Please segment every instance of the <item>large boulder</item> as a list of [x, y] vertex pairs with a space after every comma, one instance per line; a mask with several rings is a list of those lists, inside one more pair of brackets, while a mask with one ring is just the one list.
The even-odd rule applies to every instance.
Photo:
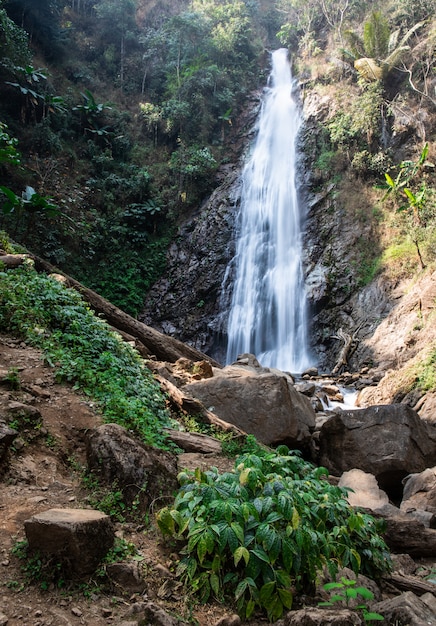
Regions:
[[99, 511], [87, 509], [51, 509], [35, 515], [24, 522], [26, 536], [30, 550], [54, 558], [67, 565], [71, 574], [82, 576], [92, 573], [113, 545], [115, 533], [109, 516]]
[[308, 398], [296, 391], [291, 377], [283, 372], [265, 368], [236, 365], [231, 365], [219, 370], [215, 368], [213, 377], [186, 385], [184, 391], [201, 401], [204, 406], [223, 420], [237, 426], [247, 433], [255, 435], [258, 440], [267, 445], [286, 444], [292, 447], [303, 447], [308, 444], [315, 425], [315, 413]]
[[122, 491], [127, 502], [132, 502], [135, 498], [139, 499], [140, 509], [145, 510], [154, 499], [163, 495], [171, 494], [178, 488], [177, 477], [177, 459], [173, 454], [144, 445], [137, 441], [122, 427], [116, 424], [105, 424], [91, 431], [87, 439], [87, 458], [89, 468], [98, 473], [100, 478], [110, 485], [117, 485]]
[[406, 511], [418, 509], [436, 514], [436, 467], [427, 468], [427, 469], [420, 473], [416, 474], [411, 474], [403, 480], [404, 487], [403, 498], [400, 509]]
[[358, 469], [354, 469], [343, 473], [337, 485], [349, 489], [347, 499], [350, 505], [354, 507], [360, 507], [374, 511], [379, 509], [389, 503], [389, 499], [386, 493], [380, 489], [376, 480], [375, 476], [371, 474]]
[[390, 494], [400, 486], [399, 492], [393, 495], [401, 499], [401, 481], [407, 474], [420, 472], [436, 464], [436, 444], [434, 432], [419, 417], [415, 411], [405, 404], [375, 406], [359, 410], [338, 412], [322, 425], [319, 434], [319, 463], [327, 468], [333, 475], [340, 476], [343, 472], [356, 468], [374, 474], [380, 487]]

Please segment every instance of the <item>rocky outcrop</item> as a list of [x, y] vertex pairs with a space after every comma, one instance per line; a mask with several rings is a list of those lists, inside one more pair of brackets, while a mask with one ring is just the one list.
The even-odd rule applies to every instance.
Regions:
[[99, 511], [86, 509], [51, 509], [33, 516], [24, 522], [26, 535], [30, 551], [39, 552], [46, 556], [54, 557], [64, 565], [68, 572], [80, 576], [92, 573], [113, 545], [115, 535], [110, 517]]
[[155, 498], [167, 494], [171, 494], [177, 487], [177, 463], [174, 455], [142, 444], [129, 435], [127, 430], [116, 424], [105, 424], [95, 429], [89, 433], [87, 441], [87, 452], [88, 466], [103, 480], [109, 485], [115, 485], [121, 490], [126, 501], [130, 503], [137, 497], [141, 509], [145, 510]]
[[185, 386], [184, 390], [201, 401], [206, 407], [224, 421], [234, 424], [247, 433], [255, 435], [260, 442], [269, 445], [284, 443], [292, 447], [302, 448], [309, 445], [311, 433], [315, 426], [315, 413], [309, 399], [295, 390], [292, 378], [283, 372], [259, 367], [253, 367], [236, 364], [215, 371], [215, 375], [211, 378], [193, 382]]
[[409, 406], [398, 404], [399, 405], [376, 406], [353, 411], [342, 411], [335, 414], [322, 425], [319, 435], [319, 463], [328, 468], [331, 473], [338, 476], [351, 469], [357, 468], [375, 475], [380, 486], [389, 493], [407, 474], [420, 472], [436, 464], [436, 433], [429, 428]]

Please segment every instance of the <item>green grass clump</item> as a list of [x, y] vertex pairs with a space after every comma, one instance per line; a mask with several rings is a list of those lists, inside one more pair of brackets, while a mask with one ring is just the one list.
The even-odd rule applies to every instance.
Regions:
[[291, 608], [294, 593], [312, 588], [320, 572], [326, 566], [333, 577], [341, 567], [351, 567], [356, 574], [360, 572], [376, 578], [391, 567], [388, 549], [380, 535], [384, 524], [364, 513], [355, 510], [347, 503], [345, 490], [332, 485], [326, 479], [327, 469], [314, 467], [284, 446], [272, 451], [259, 446], [237, 458], [233, 472], [220, 474], [215, 467], [208, 471], [182, 472], [179, 476], [180, 488], [173, 505], [159, 511], [157, 520], [161, 532], [185, 543], [177, 571], [191, 592], [199, 594], [201, 601], [207, 601], [212, 594], [220, 601], [233, 597], [240, 615], [248, 620], [258, 608], [265, 612], [271, 621], [279, 619], [285, 610]]
[[169, 447], [162, 429], [170, 424], [170, 417], [165, 405], [165, 399], [157, 383], [137, 352], [116, 333], [111, 330], [107, 323], [95, 315], [77, 292], [46, 275], [37, 273], [32, 267], [22, 267], [17, 269], [0, 272], [0, 330], [21, 337], [30, 344], [42, 349], [46, 361], [55, 368], [57, 381], [73, 383], [75, 389], [80, 390], [95, 401], [107, 422], [114, 422], [133, 431], [147, 444], [164, 449]]
[[433, 348], [426, 358], [419, 363], [416, 367], [414, 379], [414, 386], [424, 392], [434, 391], [436, 388], [436, 347]]

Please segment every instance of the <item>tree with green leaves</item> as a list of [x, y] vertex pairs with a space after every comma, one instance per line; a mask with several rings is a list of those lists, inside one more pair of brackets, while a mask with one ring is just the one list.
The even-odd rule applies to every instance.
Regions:
[[345, 35], [350, 49], [344, 51], [346, 57], [351, 58], [357, 71], [368, 81], [386, 80], [395, 67], [410, 49], [408, 42], [416, 31], [423, 26], [422, 22], [417, 23], [402, 36], [400, 28], [392, 32], [388, 20], [380, 11], [373, 11], [368, 20], [364, 23], [363, 38], [354, 31], [347, 31]]
[[93, 6], [100, 25], [103, 30], [105, 38], [110, 39], [116, 38], [118, 40], [119, 52], [118, 56], [119, 60], [119, 75], [120, 89], [123, 90], [125, 78], [126, 48], [126, 43], [130, 36], [131, 31], [135, 29], [135, 20], [136, 0], [101, 0]]
[[61, 13], [64, 3], [62, 0], [5, 0], [5, 8], [9, 16], [18, 26], [22, 28], [28, 33], [30, 41], [38, 44], [43, 49], [45, 54], [52, 59], [55, 52], [59, 56], [61, 32], [60, 21]]
[[426, 265], [423, 256], [422, 250], [430, 236], [434, 234], [436, 215], [436, 196], [434, 187], [429, 183], [429, 179], [435, 168], [434, 164], [428, 160], [429, 147], [427, 142], [416, 161], [409, 160], [403, 161], [397, 166], [395, 176], [388, 172], [385, 173], [385, 186], [386, 191], [383, 197], [383, 201], [390, 197], [399, 216], [406, 233], [415, 246], [421, 268], [424, 269]]
[[31, 57], [28, 45], [28, 38], [25, 32], [20, 28], [15, 23], [8, 15], [5, 9], [1, 7], [1, 2], [0, 5], [0, 75], [10, 75], [16, 66], [25, 66], [31, 63]]

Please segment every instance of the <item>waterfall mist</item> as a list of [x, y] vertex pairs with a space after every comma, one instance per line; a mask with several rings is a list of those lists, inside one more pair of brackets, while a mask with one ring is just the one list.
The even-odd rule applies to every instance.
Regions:
[[293, 80], [286, 50], [280, 49], [272, 52], [272, 67], [258, 122], [258, 131], [251, 155], [243, 170], [238, 239], [236, 253], [236, 274], [228, 325], [227, 362], [232, 362], [240, 353], [254, 353], [263, 366], [301, 373], [311, 363], [308, 346], [305, 289], [302, 264], [301, 218], [295, 182], [296, 168], [296, 140], [301, 122], [298, 106], [292, 95]]

